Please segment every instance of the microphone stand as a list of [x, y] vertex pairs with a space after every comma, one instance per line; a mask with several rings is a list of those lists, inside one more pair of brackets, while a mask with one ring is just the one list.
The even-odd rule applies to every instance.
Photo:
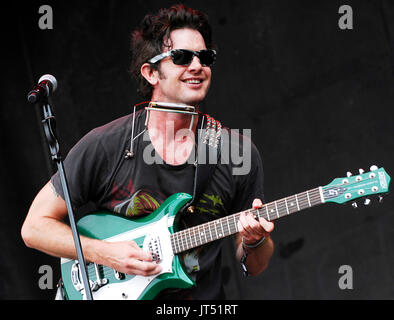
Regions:
[[45, 97], [42, 104], [43, 114], [43, 118], [42, 122], [45, 134], [50, 150], [52, 160], [56, 162], [61, 181], [68, 213], [69, 220], [74, 240], [80, 271], [87, 300], [93, 300], [85, 263], [79, 236], [74, 217], [73, 209], [71, 203], [62, 158], [60, 154], [60, 150], [56, 135], [56, 121], [47, 97]]

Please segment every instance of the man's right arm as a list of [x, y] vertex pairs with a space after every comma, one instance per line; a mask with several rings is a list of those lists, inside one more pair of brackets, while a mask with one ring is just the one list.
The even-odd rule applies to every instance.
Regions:
[[[30, 208], [21, 230], [21, 235], [26, 245], [31, 248], [34, 248], [53, 256], [73, 259], [77, 259], [77, 256], [71, 229], [64, 221], [68, 213], [65, 201], [57, 193], [51, 182], [48, 182], [37, 195]], [[120, 272], [130, 274], [138, 274], [146, 276], [158, 273], [162, 268], [152, 260], [151, 254], [145, 252], [136, 245], [134, 241], [114, 242], [112, 243], [86, 237], [80, 236], [81, 244], [85, 259], [88, 261], [108, 266]]]

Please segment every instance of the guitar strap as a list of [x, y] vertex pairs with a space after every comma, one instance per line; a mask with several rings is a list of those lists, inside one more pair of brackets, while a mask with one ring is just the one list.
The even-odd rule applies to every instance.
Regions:
[[[181, 212], [185, 212], [192, 213], [196, 204], [199, 200], [202, 193], [213, 175], [215, 169], [220, 160], [221, 152], [221, 138], [222, 128], [221, 123], [208, 115], [204, 114], [201, 118], [201, 122], [200, 124], [201, 128], [196, 137], [197, 150], [196, 155], [194, 181], [192, 200], [186, 204], [181, 210]], [[204, 122], [206, 122], [204, 129]]]

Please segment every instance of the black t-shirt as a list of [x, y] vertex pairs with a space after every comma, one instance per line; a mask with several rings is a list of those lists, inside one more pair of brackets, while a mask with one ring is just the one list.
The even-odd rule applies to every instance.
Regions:
[[[174, 193], [183, 192], [193, 195], [193, 188], [195, 167], [194, 163], [195, 153], [193, 152], [185, 164], [175, 166], [166, 164], [154, 151], [147, 130], [134, 141], [134, 158], [125, 159], [125, 150], [130, 149], [130, 141], [133, 116], [131, 114], [94, 129], [84, 136], [69, 152], [64, 163], [72, 206], [77, 208], [89, 202], [94, 202], [97, 208], [111, 211], [131, 218], [148, 214], [156, 210], [165, 199]], [[227, 145], [232, 147], [222, 146], [222, 160], [218, 164], [209, 182], [196, 205], [193, 213], [183, 214], [180, 220], [181, 228], [188, 227], [199, 224], [250, 208], [255, 197], [263, 200], [263, 173], [260, 155], [250, 139], [232, 132], [226, 128], [222, 131], [228, 133]], [[190, 275], [196, 282], [197, 286], [187, 290], [166, 291], [159, 297], [181, 299], [224, 299], [221, 277], [221, 239], [181, 254], [181, 259]], [[136, 112], [134, 137], [145, 130], [146, 110]], [[57, 172], [51, 180], [57, 192], [64, 198], [59, 175]], [[250, 154], [243, 156], [244, 161], [240, 163], [240, 158], [233, 162], [235, 152], [242, 156], [242, 152]], [[242, 149], [244, 140], [249, 142], [250, 150]], [[247, 174], [243, 174], [242, 166], [246, 167]]]

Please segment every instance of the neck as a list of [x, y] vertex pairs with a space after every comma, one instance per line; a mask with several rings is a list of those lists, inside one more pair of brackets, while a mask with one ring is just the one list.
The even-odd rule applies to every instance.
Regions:
[[[238, 223], [241, 212], [240, 212], [186, 229], [177, 232], [171, 235], [173, 250], [175, 254], [186, 251], [204, 244], [238, 233]], [[318, 187], [304, 192], [265, 204], [261, 209], [250, 209], [242, 212], [254, 214], [255, 219], [262, 217], [269, 221], [272, 221], [277, 219], [312, 207], [324, 203], [324, 198], [322, 192], [322, 188]]]

